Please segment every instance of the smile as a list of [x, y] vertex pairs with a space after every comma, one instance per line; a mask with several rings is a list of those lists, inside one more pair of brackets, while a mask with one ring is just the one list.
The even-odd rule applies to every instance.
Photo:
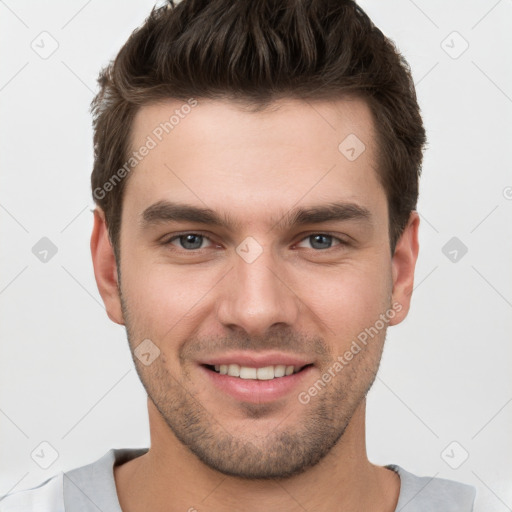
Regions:
[[300, 366], [286, 365], [270, 365], [258, 368], [251, 367], [238, 364], [223, 364], [221, 365], [206, 365], [207, 368], [220, 374], [247, 380], [271, 380], [288, 376], [299, 372], [309, 365]]

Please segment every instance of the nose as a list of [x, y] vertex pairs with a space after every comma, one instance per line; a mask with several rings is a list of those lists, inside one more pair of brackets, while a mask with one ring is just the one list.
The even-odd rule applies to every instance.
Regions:
[[298, 320], [301, 302], [288, 275], [282, 261], [268, 249], [263, 249], [260, 255], [253, 261], [235, 253], [233, 259], [234, 268], [226, 275], [218, 302], [217, 313], [219, 322], [227, 328], [234, 329], [243, 329], [250, 336], [262, 336], [270, 329], [278, 325], [280, 328], [294, 326]]

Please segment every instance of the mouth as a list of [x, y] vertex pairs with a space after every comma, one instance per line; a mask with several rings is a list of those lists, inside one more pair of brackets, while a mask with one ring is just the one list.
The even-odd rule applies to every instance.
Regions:
[[247, 402], [255, 404], [261, 404], [287, 398], [307, 387], [309, 382], [313, 377], [315, 365], [301, 358], [273, 354], [261, 355], [239, 353], [207, 361], [202, 361], [198, 366], [205, 383], [204, 388], [206, 393], [221, 393], [221, 396], [240, 402]]

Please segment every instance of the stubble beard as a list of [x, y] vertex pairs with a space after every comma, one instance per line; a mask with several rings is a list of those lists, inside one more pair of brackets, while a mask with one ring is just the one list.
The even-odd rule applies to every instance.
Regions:
[[[288, 400], [295, 400], [294, 415], [299, 419], [292, 425], [285, 426], [286, 416], [271, 404], [259, 404], [241, 403], [237, 418], [242, 410], [254, 424], [254, 428], [241, 434], [234, 431], [225, 415], [221, 421], [191, 390], [188, 370], [184, 370], [179, 378], [171, 374], [162, 355], [149, 366], [144, 366], [136, 357], [133, 351], [140, 337], [136, 335], [126, 303], [121, 299], [127, 334], [132, 356], [140, 379], [149, 397], [174, 436], [208, 467], [225, 475], [246, 479], [284, 479], [301, 474], [327, 457], [341, 439], [355, 412], [366, 396], [375, 379], [378, 369], [385, 332], [381, 341], [375, 341], [375, 349], [366, 347], [334, 378], [306, 404], [301, 404], [295, 395]], [[282, 421], [269, 431], [261, 430], [260, 425], [271, 415], [278, 416]], [[319, 379], [327, 368], [327, 367], [318, 374]], [[335, 360], [331, 354], [330, 365]]]

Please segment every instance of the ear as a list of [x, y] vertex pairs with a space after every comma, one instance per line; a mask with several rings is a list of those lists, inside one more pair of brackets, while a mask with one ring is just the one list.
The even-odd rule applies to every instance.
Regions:
[[396, 245], [392, 261], [392, 277], [393, 281], [392, 304], [398, 303], [402, 308], [396, 308], [396, 315], [388, 324], [395, 325], [401, 322], [408, 314], [414, 283], [414, 273], [419, 250], [418, 234], [419, 222], [419, 216], [416, 211], [412, 211], [410, 215], [409, 220], [401, 236]]
[[98, 289], [105, 305], [108, 317], [114, 322], [124, 326], [121, 304], [118, 287], [117, 268], [114, 252], [108, 234], [104, 213], [99, 207], [94, 210], [94, 223], [90, 245], [95, 277]]

